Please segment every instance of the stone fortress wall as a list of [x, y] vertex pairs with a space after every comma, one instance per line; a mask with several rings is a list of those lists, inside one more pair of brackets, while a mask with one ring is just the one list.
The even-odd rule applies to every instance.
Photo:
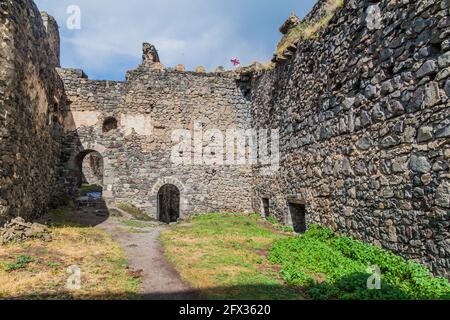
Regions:
[[[218, 129], [225, 133], [229, 128], [245, 129], [251, 127], [250, 103], [236, 83], [234, 76], [229, 74], [207, 74], [160, 70], [144, 61], [143, 65], [129, 73], [125, 82], [95, 81], [87, 79], [80, 70], [61, 69], [60, 73], [64, 82], [69, 102], [65, 124], [66, 136], [63, 148], [71, 153], [65, 155], [67, 171], [65, 175], [69, 189], [77, 186], [76, 176], [79, 169], [79, 155], [92, 151], [97, 151], [103, 156], [104, 166], [104, 197], [119, 203], [124, 202], [132, 204], [144, 210], [153, 217], [157, 219], [157, 195], [160, 188], [167, 183], [174, 184], [181, 192], [182, 204], [181, 217], [203, 212], [252, 212], [252, 169], [250, 165], [231, 166], [175, 165], [171, 159], [172, 151], [176, 143], [172, 142], [172, 132], [177, 129], [193, 130], [196, 124], [203, 133], [210, 129]], [[117, 128], [107, 132], [103, 130], [104, 122], [113, 118], [117, 123]]]
[[[288, 224], [297, 224], [298, 215], [304, 215], [307, 224], [317, 223], [389, 249], [407, 258], [415, 259], [427, 265], [436, 273], [448, 276], [450, 265], [450, 175], [449, 170], [450, 148], [449, 96], [450, 82], [449, 1], [378, 1], [348, 0], [332, 19], [329, 26], [315, 38], [299, 42], [289, 58], [277, 60], [274, 70], [245, 68], [234, 72], [187, 72], [180, 66], [173, 70], [163, 68], [153, 45], [144, 45], [143, 64], [131, 71], [123, 82], [89, 80], [82, 70], [56, 68], [59, 64], [59, 40], [53, 19], [44, 13], [42, 19], [31, 0], [8, 1], [0, 5], [2, 36], [0, 78], [1, 101], [0, 120], [0, 215], [32, 217], [42, 211], [54, 187], [74, 195], [79, 184], [82, 159], [95, 151], [102, 154], [104, 197], [110, 203], [129, 202], [156, 218], [159, 189], [166, 184], [174, 184], [180, 191], [182, 217], [205, 212], [262, 212]], [[176, 166], [170, 159], [174, 145], [170, 136], [175, 129], [203, 130], [218, 129], [224, 132], [233, 127], [242, 129], [257, 128], [280, 130], [281, 169], [273, 175], [262, 175], [265, 168], [250, 165], [230, 166]], [[381, 24], [369, 29], [366, 9], [375, 4], [381, 11]], [[320, 1], [305, 22], [317, 22], [322, 18], [324, 1]], [[2, 114], [5, 109], [11, 116], [7, 122]]]
[[[405, 257], [418, 260], [432, 267], [434, 271], [448, 276], [450, 268], [450, 110], [449, 106], [450, 86], [450, 33], [449, 1], [386, 1], [374, 2], [350, 0], [336, 13], [329, 26], [317, 39], [300, 42], [293, 57], [285, 62], [280, 62], [275, 70], [256, 75], [252, 90], [252, 117], [254, 127], [281, 128], [281, 170], [273, 177], [258, 176], [258, 167], [255, 172], [255, 205], [262, 207], [261, 198], [269, 200], [269, 212], [288, 224], [292, 223], [290, 212], [295, 204], [304, 204], [307, 222], [324, 225], [367, 242], [381, 245]], [[367, 22], [367, 10], [370, 5], [377, 5], [381, 12], [381, 24], [370, 31]]]
[[[59, 64], [59, 55], [51, 51], [45, 27], [38, 10], [31, 0], [0, 1], [0, 167], [0, 222], [11, 216], [37, 217], [45, 212], [59, 175], [58, 170], [61, 130], [65, 100], [63, 84], [55, 69]], [[51, 21], [46, 25], [51, 29], [53, 25]]]

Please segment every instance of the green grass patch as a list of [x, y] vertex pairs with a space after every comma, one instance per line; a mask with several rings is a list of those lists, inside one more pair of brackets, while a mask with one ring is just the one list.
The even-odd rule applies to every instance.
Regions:
[[[271, 249], [269, 257], [270, 261], [282, 267], [281, 274], [287, 283], [305, 288], [312, 299], [375, 299], [379, 300], [398, 299], [450, 299], [450, 284], [446, 279], [432, 276], [426, 268], [414, 262], [408, 262], [402, 258], [380, 248], [360, 242], [344, 236], [337, 236], [329, 229], [313, 226], [305, 235], [283, 239], [276, 242]], [[368, 290], [367, 282], [371, 275], [369, 266], [377, 266], [381, 272], [381, 290]]]
[[75, 221], [74, 220], [70, 213], [74, 210], [70, 207], [61, 207], [54, 209], [50, 210], [47, 214], [48, 222], [49, 226], [54, 228], [63, 227], [79, 227], [79, 228], [83, 227], [82, 225]]
[[[195, 217], [186, 223], [172, 226], [161, 235], [166, 254], [185, 280], [210, 299], [298, 299], [311, 298], [317, 300], [335, 299], [344, 300], [450, 299], [450, 285], [447, 279], [432, 276], [426, 268], [416, 263], [407, 261], [383, 249], [343, 236], [339, 236], [329, 229], [312, 226], [306, 234], [299, 236], [286, 232], [275, 219], [266, 220], [257, 215], [219, 214], [209, 214]], [[369, 267], [379, 267], [381, 274], [381, 290], [369, 290], [368, 284], [373, 272]]]
[[154, 221], [154, 219], [150, 217], [142, 210], [131, 204], [127, 203], [120, 203], [117, 207], [122, 210], [131, 215], [134, 219], [142, 221]]
[[183, 278], [202, 293], [207, 299], [233, 299], [244, 300], [253, 299], [258, 300], [267, 299], [271, 300], [282, 299], [303, 299], [304, 295], [291, 286], [285, 284], [274, 267], [267, 259], [267, 251], [273, 242], [287, 236], [279, 232], [271, 225], [256, 215], [249, 216], [234, 214], [209, 214], [195, 217], [185, 224], [173, 225], [169, 230], [162, 233], [161, 238], [165, 248], [165, 252], [171, 262], [173, 262]]
[[120, 222], [122, 223], [121, 224], [128, 227], [135, 228], [147, 228], [153, 226], [147, 222], [145, 222], [137, 220], [124, 220]]

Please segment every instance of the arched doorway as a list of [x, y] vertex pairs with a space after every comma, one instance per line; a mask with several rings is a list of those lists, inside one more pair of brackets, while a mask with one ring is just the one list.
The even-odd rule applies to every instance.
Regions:
[[96, 185], [103, 186], [103, 159], [99, 152], [92, 152], [87, 154], [82, 162], [83, 184]]
[[87, 192], [91, 191], [97, 193], [101, 194], [96, 196], [101, 196], [103, 189], [104, 167], [104, 163], [102, 155], [98, 152], [94, 150], [85, 150], [80, 152], [76, 158], [75, 163], [77, 171], [77, 186]]
[[170, 184], [166, 184], [159, 189], [158, 196], [158, 216], [160, 221], [168, 224], [173, 222], [177, 222], [180, 217], [180, 190], [174, 185]]

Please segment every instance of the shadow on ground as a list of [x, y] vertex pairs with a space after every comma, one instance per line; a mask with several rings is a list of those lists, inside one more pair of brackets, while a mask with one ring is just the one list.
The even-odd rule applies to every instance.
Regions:
[[[267, 297], [256, 298], [253, 293], [258, 292], [264, 292], [268, 293], [280, 291], [280, 289], [284, 289], [282, 285], [278, 286], [258, 285], [250, 285], [248, 286], [240, 286], [222, 287], [207, 289], [200, 292], [196, 290], [180, 291], [168, 293], [160, 293], [158, 292], [146, 294], [120, 293], [121, 294], [106, 293], [95, 295], [87, 295], [75, 296], [68, 292], [55, 295], [43, 293], [39, 295], [25, 296], [21, 296], [6, 298], [9, 300], [137, 300], [159, 300], [163, 301], [206, 300], [283, 300], [280, 298], [273, 297], [270, 299]], [[235, 294], [228, 297], [223, 296], [230, 292], [234, 292]]]
[[[365, 287], [358, 286], [353, 288], [347, 287], [348, 292], [342, 291], [346, 289], [338, 284], [334, 286], [321, 284], [321, 289], [312, 289], [314, 290], [322, 290], [322, 296], [314, 299], [303, 293], [304, 298], [301, 298], [301, 291], [306, 292], [305, 289], [279, 285], [249, 285], [222, 287], [212, 288], [200, 291], [194, 290], [165, 293], [137, 294], [126, 293], [120, 294], [107, 293], [96, 295], [85, 295], [74, 297], [71, 293], [59, 294], [57, 297], [50, 294], [44, 294], [37, 296], [23, 296], [8, 298], [11, 300], [133, 300], [159, 300], [163, 301], [216, 300], [266, 300], [270, 301], [285, 300], [339, 300], [338, 295], [345, 300], [406, 300], [411, 299], [400, 289], [386, 284], [383, 290], [369, 290]], [[339, 280], [342, 282], [352, 281], [358, 279], [354, 284], [360, 282], [362, 275], [356, 274]], [[297, 290], [297, 296], [290, 297], [284, 294], [286, 289]], [[358, 298], [353, 294], [357, 292]], [[317, 291], [313, 295], [319, 295]], [[337, 291], [341, 292], [339, 295]]]
[[83, 201], [78, 200], [74, 207], [60, 208], [51, 211], [44, 219], [52, 226], [69, 226], [90, 228], [100, 225], [109, 219], [111, 215], [114, 215], [114, 210], [109, 210], [103, 198], [96, 199], [85, 197]]

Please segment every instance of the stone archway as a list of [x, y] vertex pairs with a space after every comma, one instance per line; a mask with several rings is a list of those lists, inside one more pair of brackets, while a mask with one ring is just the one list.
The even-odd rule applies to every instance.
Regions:
[[99, 186], [103, 186], [104, 166], [103, 156], [97, 151], [89, 149], [90, 150], [84, 150], [78, 153], [78, 154], [75, 158], [75, 168], [77, 171], [76, 183], [79, 188], [84, 184], [98, 184]]
[[173, 191], [175, 191], [174, 186], [178, 190], [179, 196], [179, 210], [178, 218], [182, 219], [186, 217], [187, 207], [186, 193], [186, 189], [184, 185], [177, 179], [172, 177], [167, 177], [163, 178], [160, 178], [155, 184], [152, 189], [150, 198], [152, 205], [152, 210], [154, 210], [157, 219], [161, 220], [160, 213], [161, 209], [159, 205], [161, 200], [159, 198], [161, 189], [165, 186], [170, 185]]
[[169, 223], [177, 222], [180, 217], [180, 190], [174, 185], [170, 184], [166, 184], [159, 189], [158, 194], [158, 220], [164, 223], [171, 224]]
[[114, 175], [109, 158], [107, 155], [107, 149], [103, 145], [95, 143], [82, 143], [83, 150], [79, 149], [73, 152], [67, 167], [71, 172], [70, 189], [73, 194], [76, 194], [78, 189], [83, 181], [83, 162], [91, 155], [95, 155], [102, 158], [102, 175], [103, 199], [113, 199], [113, 193]]
[[81, 167], [82, 175], [82, 183], [85, 184], [103, 186], [103, 179], [104, 171], [103, 158], [101, 154], [96, 151], [87, 154], [84, 158], [82, 162], [82, 169]]

